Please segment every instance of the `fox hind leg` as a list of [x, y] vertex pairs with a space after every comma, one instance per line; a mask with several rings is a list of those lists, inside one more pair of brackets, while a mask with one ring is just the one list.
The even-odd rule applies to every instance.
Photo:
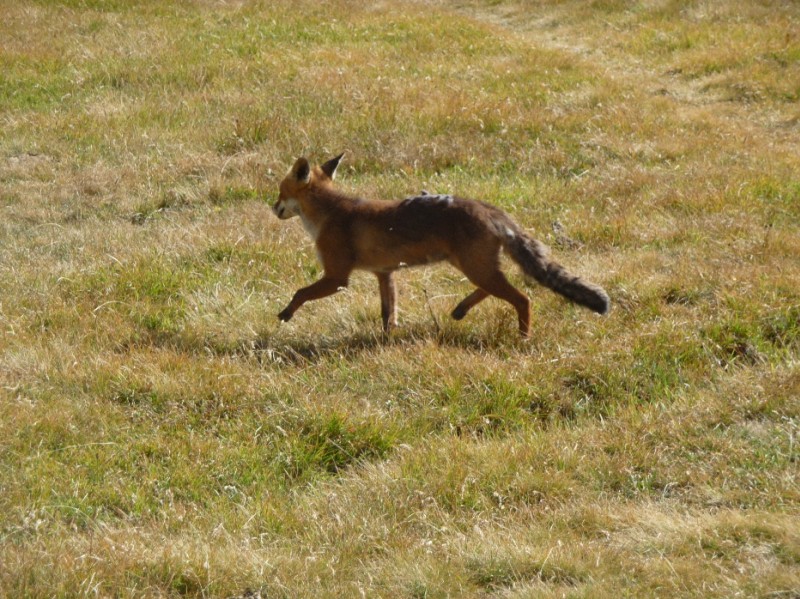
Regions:
[[507, 279], [502, 272], [498, 271], [491, 278], [483, 282], [481, 286], [489, 294], [504, 300], [512, 304], [516, 311], [518, 316], [518, 325], [521, 336], [527, 338], [530, 332], [530, 301], [527, 296], [514, 287]]
[[478, 288], [460, 302], [451, 313], [452, 318], [456, 320], [462, 320], [473, 307], [488, 297], [489, 293], [480, 288]]
[[487, 235], [477, 239], [462, 251], [457, 253], [450, 261], [457, 268], [478, 288], [460, 302], [452, 312], [452, 316], [457, 320], [464, 317], [470, 309], [490, 295], [509, 302], [517, 312], [520, 335], [528, 338], [530, 327], [530, 301], [527, 296], [512, 285], [503, 273], [500, 267], [501, 242], [492, 236]]
[[507, 279], [500, 269], [496, 266], [490, 269], [484, 269], [467, 267], [464, 272], [468, 279], [479, 288], [461, 302], [454, 311], [454, 316], [465, 315], [467, 311], [486, 297], [491, 295], [509, 302], [516, 310], [518, 317], [518, 323], [520, 334], [524, 337], [528, 337], [530, 330], [530, 301], [527, 296], [514, 287]]

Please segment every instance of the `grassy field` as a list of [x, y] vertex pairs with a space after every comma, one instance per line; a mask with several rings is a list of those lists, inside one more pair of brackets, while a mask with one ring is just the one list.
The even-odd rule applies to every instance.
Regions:
[[[775, 1], [577, 0], [385, 2], [40, 0], [0, 2], [0, 596], [15, 597], [777, 597], [800, 597], [800, 3]], [[614, 303], [610, 316], [598, 317], [535, 285], [525, 288], [533, 301], [532, 339], [519, 340], [513, 310], [501, 301], [487, 300], [460, 323], [446, 316], [471, 286], [445, 266], [401, 273], [399, 329], [383, 339], [375, 277], [356, 274], [348, 291], [304, 307], [288, 325], [275, 318], [295, 290], [320, 276], [315, 251], [298, 221], [280, 222], [270, 213], [278, 182], [299, 154], [319, 162], [343, 151], [338, 185], [363, 197], [400, 198], [423, 189], [481, 198], [506, 209], [572, 270], [606, 287]]]

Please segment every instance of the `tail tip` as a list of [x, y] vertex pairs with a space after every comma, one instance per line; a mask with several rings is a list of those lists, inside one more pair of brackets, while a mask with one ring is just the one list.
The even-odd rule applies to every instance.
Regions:
[[605, 315], [609, 313], [611, 309], [611, 304], [609, 296], [603, 291], [597, 294], [596, 300], [590, 308], [600, 315]]

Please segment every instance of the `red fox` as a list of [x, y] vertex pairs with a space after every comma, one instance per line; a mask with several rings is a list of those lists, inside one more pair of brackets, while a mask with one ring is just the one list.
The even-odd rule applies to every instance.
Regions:
[[279, 185], [279, 196], [272, 210], [281, 220], [299, 216], [306, 230], [314, 241], [324, 272], [321, 279], [295, 293], [289, 304], [277, 317], [287, 322], [304, 303], [331, 295], [347, 286], [351, 272], [355, 269], [367, 270], [375, 274], [379, 283], [383, 331], [388, 333], [397, 323], [393, 272], [404, 267], [446, 261], [462, 271], [477, 288], [457, 305], [450, 315], [459, 321], [477, 304], [491, 295], [509, 302], [516, 309], [520, 334], [527, 338], [530, 330], [530, 300], [510, 284], [500, 268], [502, 250], [518, 263], [524, 274], [565, 297], [603, 315], [610, 310], [610, 298], [602, 288], [566, 272], [564, 268], [548, 258], [548, 247], [527, 235], [504, 211], [486, 203], [447, 195], [422, 194], [399, 201], [376, 201], [347, 196], [332, 185], [342, 154], [313, 169], [306, 158], [299, 158]]

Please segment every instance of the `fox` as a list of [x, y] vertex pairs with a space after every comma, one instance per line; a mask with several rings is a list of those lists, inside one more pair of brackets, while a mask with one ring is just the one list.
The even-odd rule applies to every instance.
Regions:
[[298, 290], [277, 317], [286, 323], [307, 302], [330, 296], [347, 287], [351, 273], [357, 269], [372, 272], [378, 280], [383, 333], [388, 333], [397, 326], [396, 289], [393, 274], [399, 269], [445, 261], [461, 271], [476, 288], [451, 310], [452, 319], [461, 320], [478, 304], [490, 296], [506, 301], [516, 310], [519, 332], [524, 339], [530, 336], [530, 299], [510, 283], [501, 269], [501, 256], [503, 252], [519, 265], [523, 274], [566, 298], [599, 314], [608, 314], [611, 305], [609, 297], [603, 288], [568, 272], [549, 257], [549, 247], [529, 235], [502, 210], [486, 202], [450, 195], [430, 194], [425, 191], [401, 200], [363, 199], [342, 192], [333, 184], [343, 153], [313, 168], [306, 157], [297, 158], [290, 170], [279, 184], [278, 197], [272, 208], [278, 219], [287, 220], [297, 216], [314, 243], [324, 273], [319, 280]]

